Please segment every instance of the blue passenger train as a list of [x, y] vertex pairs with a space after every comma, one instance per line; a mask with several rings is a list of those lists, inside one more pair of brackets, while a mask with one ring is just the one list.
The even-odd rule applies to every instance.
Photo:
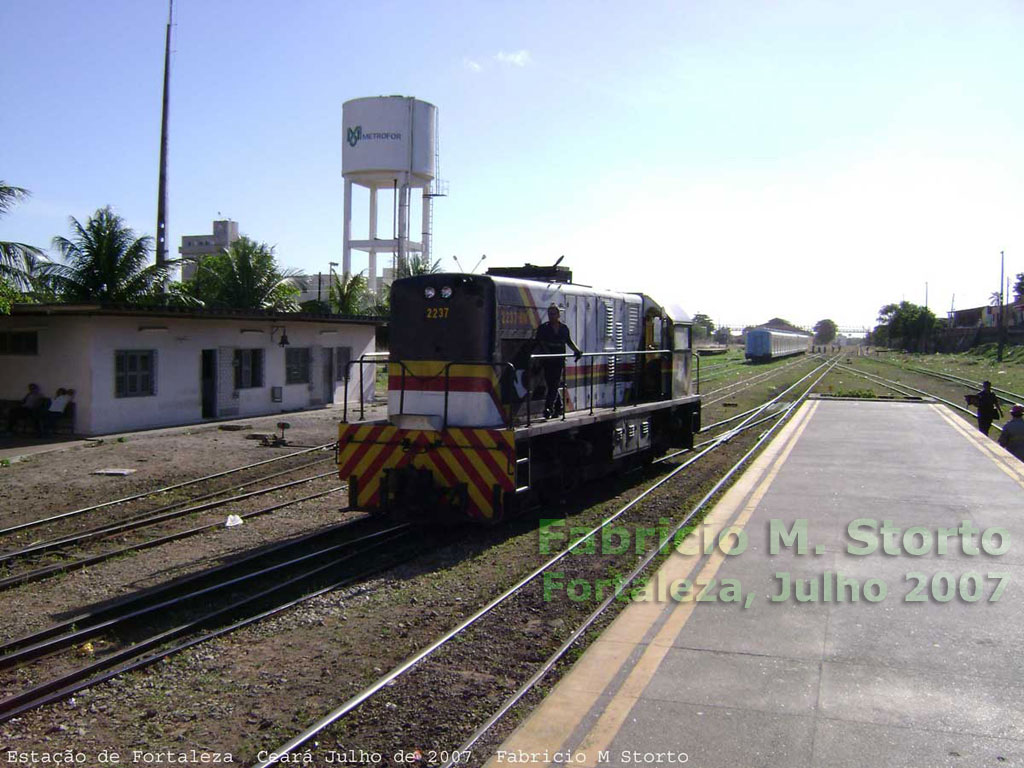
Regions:
[[747, 333], [745, 357], [749, 360], [764, 361], [808, 352], [811, 344], [811, 335], [805, 333], [767, 328], [756, 328]]

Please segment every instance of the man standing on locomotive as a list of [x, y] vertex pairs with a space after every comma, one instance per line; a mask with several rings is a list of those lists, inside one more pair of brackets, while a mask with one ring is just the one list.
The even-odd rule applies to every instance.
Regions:
[[[553, 304], [547, 308], [548, 321], [538, 327], [534, 342], [535, 351], [542, 354], [565, 354], [567, 345], [574, 351], [577, 362], [583, 353], [572, 341], [568, 327], [560, 322], [560, 312], [557, 306]], [[541, 360], [546, 385], [544, 416], [549, 419], [555, 412], [554, 408], [563, 374], [565, 361], [563, 356], [558, 358], [546, 358]]]

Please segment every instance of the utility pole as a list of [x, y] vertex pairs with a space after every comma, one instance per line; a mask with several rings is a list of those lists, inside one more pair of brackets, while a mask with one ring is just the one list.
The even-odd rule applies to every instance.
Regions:
[[1002, 363], [1005, 342], [1004, 301], [1004, 287], [1005, 263], [1004, 252], [1001, 250], [1001, 269], [999, 299], [999, 323], [997, 353], [997, 361]]
[[166, 29], [163, 85], [161, 131], [159, 166], [158, 200], [156, 238], [156, 266], [166, 266], [167, 258], [167, 192], [166, 188], [167, 180], [168, 115], [169, 95], [169, 76], [171, 33], [173, 18], [173, 0], [169, 0], [169, 15]]

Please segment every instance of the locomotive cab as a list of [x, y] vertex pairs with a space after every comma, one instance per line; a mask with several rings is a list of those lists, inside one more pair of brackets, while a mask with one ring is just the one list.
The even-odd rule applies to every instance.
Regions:
[[469, 275], [438, 274], [417, 276], [395, 281], [391, 290], [393, 317], [390, 341], [392, 359], [399, 361], [419, 361], [426, 360], [491, 362], [494, 357], [494, 321], [495, 287], [492, 281], [482, 276]]

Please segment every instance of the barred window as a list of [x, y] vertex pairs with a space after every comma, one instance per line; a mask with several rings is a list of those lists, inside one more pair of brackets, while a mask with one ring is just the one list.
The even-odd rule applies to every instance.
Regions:
[[308, 384], [310, 381], [310, 348], [299, 348], [289, 347], [285, 349], [286, 384]]
[[0, 332], [0, 355], [19, 355], [34, 356], [38, 354], [38, 333], [34, 331], [11, 331], [7, 332]]
[[258, 388], [263, 386], [263, 349], [235, 349], [234, 354], [234, 389]]
[[115, 351], [115, 376], [116, 398], [152, 396], [156, 391], [155, 378], [156, 352], [152, 350]]

